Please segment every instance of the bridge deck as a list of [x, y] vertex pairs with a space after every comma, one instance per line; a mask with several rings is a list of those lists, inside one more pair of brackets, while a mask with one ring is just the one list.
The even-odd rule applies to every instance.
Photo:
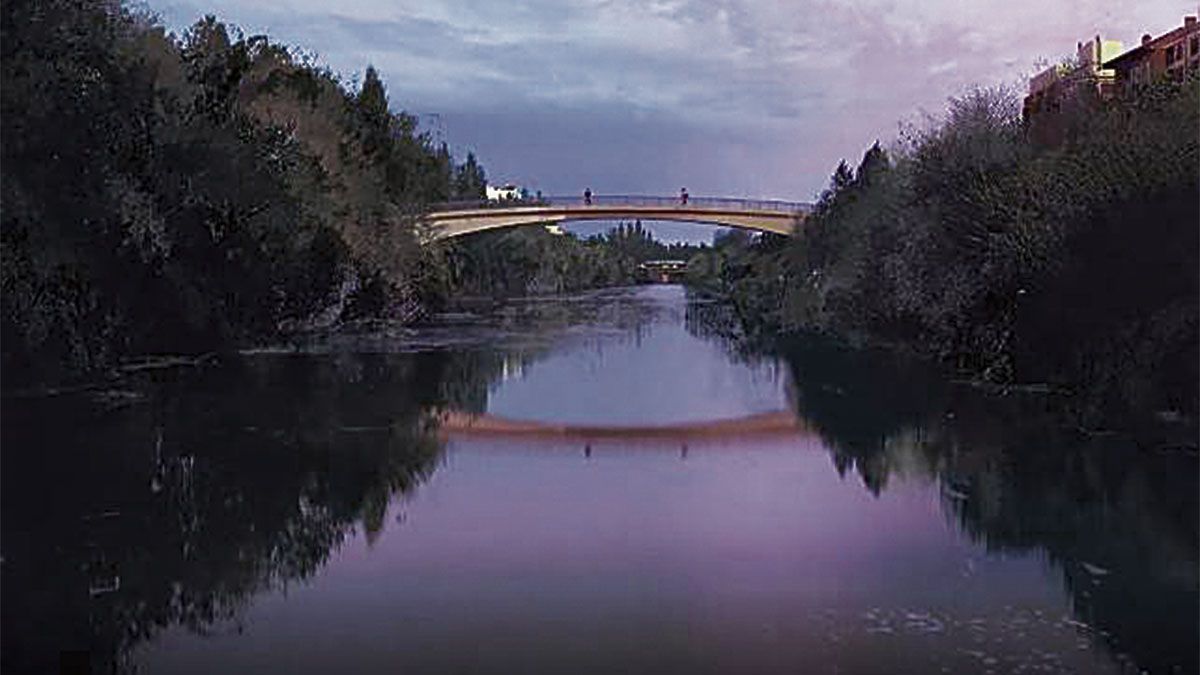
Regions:
[[688, 199], [684, 204], [680, 198], [616, 195], [594, 195], [588, 203], [581, 197], [544, 197], [538, 200], [490, 201], [457, 202], [435, 205], [434, 210], [426, 216], [426, 223], [432, 227], [431, 239], [445, 239], [481, 231], [523, 225], [558, 223], [568, 221], [637, 219], [700, 222], [786, 235], [794, 234], [796, 226], [811, 211], [808, 204], [778, 201], [696, 197]]
[[588, 205], [582, 195], [563, 196], [559, 195], [510, 201], [478, 200], [454, 201], [430, 205], [433, 212], [454, 211], [477, 211], [483, 209], [492, 209], [554, 207], [659, 207], [663, 208], [732, 211], [803, 213], [811, 212], [812, 204], [799, 202], [718, 197], [689, 197], [687, 203], [683, 204], [679, 196], [668, 197], [647, 195], [593, 195]]

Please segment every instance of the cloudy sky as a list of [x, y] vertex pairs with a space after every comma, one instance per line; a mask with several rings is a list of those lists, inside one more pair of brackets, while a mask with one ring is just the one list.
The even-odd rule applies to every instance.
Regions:
[[894, 140], [900, 123], [917, 121], [972, 85], [1020, 85], [1041, 63], [1073, 53], [1076, 42], [1097, 34], [1133, 45], [1145, 31], [1156, 35], [1180, 25], [1184, 14], [1196, 14], [1196, 3], [1171, 0], [709, 0], [270, 0], [150, 0], [147, 4], [172, 30], [181, 30], [205, 13], [310, 52], [350, 81], [373, 63], [386, 82], [393, 108], [413, 113], [442, 134], [457, 157], [474, 150], [494, 183], [512, 181], [549, 194], [577, 193], [589, 185], [595, 193], [675, 194], [685, 185], [691, 194], [809, 200], [817, 194], [840, 158], [856, 160], [872, 142]]

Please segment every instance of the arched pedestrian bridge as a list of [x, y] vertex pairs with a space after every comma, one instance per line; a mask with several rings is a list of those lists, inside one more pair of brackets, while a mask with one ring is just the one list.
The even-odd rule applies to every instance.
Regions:
[[791, 236], [812, 208], [810, 204], [780, 201], [721, 198], [689, 197], [685, 202], [679, 197], [664, 197], [617, 195], [593, 195], [587, 202], [582, 196], [564, 197], [544, 197], [536, 200], [456, 202], [437, 205], [424, 217], [430, 240], [447, 239], [483, 231], [524, 225], [561, 223], [571, 221], [604, 220], [667, 220], [711, 224]]

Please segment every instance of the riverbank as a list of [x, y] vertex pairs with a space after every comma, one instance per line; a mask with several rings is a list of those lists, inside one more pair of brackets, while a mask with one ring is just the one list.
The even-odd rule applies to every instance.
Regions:
[[700, 292], [712, 302], [730, 307], [720, 329], [732, 351], [747, 354], [776, 354], [789, 359], [817, 344], [828, 354], [842, 354], [841, 360], [907, 362], [926, 379], [935, 378], [952, 387], [973, 391], [999, 402], [1019, 399], [1027, 409], [1036, 411], [1044, 426], [1052, 426], [1079, 439], [1106, 438], [1129, 442], [1148, 452], [1175, 452], [1193, 456], [1200, 454], [1200, 422], [1195, 415], [1172, 409], [1141, 409], [1111, 405], [1099, 413], [1101, 402], [1110, 392], [1085, 390], [1063, 382], [1040, 382], [996, 381], [955, 371], [929, 351], [911, 343], [860, 335], [849, 338], [840, 334], [801, 329], [773, 332], [777, 329], [734, 309], [737, 304], [733, 296], [708, 289]]
[[1093, 108], [1060, 147], [1041, 147], [1027, 137], [1013, 94], [983, 90], [953, 102], [943, 121], [912, 133], [893, 149], [872, 146], [855, 169], [842, 162], [799, 236], [787, 241], [768, 237], [726, 249], [715, 289], [736, 306], [750, 337], [805, 332], [831, 336], [851, 344], [888, 346], [935, 361], [947, 376], [1003, 391], [1034, 387], [1070, 393], [1064, 410], [1081, 428], [1136, 428], [1178, 418], [1195, 429], [1198, 407], [1200, 324], [1200, 200], [1197, 81], [1166, 82]]
[[226, 353], [296, 334], [364, 320], [410, 324], [442, 309], [455, 295], [517, 296], [632, 283], [644, 253], [657, 246], [637, 224], [587, 242], [551, 234], [539, 228], [483, 235], [473, 241], [428, 244], [419, 221], [432, 204], [485, 197], [486, 173], [472, 153], [459, 159], [418, 129], [418, 119], [397, 109], [376, 69], [367, 65], [361, 83], [329, 71], [304, 51], [205, 17], [178, 35], [130, 5], [52, 0], [8, 5], [0, 22], [0, 165], [0, 264], [0, 367], [3, 389], [76, 386], [144, 355]]

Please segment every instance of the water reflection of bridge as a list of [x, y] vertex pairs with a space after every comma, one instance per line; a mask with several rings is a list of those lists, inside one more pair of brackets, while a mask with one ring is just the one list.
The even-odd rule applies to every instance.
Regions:
[[780, 410], [720, 420], [659, 425], [585, 425], [513, 419], [485, 414], [476, 414], [457, 411], [444, 411], [437, 415], [441, 436], [450, 439], [460, 437], [585, 442], [606, 442], [663, 444], [732, 442], [750, 439], [819, 438], [792, 411]]

